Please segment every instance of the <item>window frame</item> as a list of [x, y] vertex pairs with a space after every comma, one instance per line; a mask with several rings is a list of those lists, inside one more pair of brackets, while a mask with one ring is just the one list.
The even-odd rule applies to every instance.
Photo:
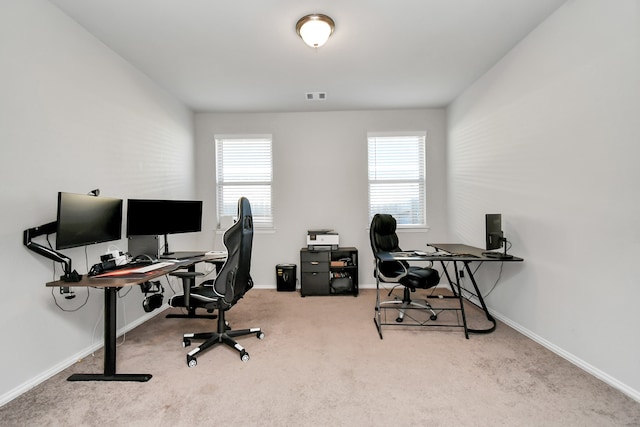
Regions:
[[[248, 198], [252, 205], [253, 222], [255, 229], [269, 230], [274, 228], [273, 201], [273, 138], [271, 134], [215, 134], [214, 139], [215, 167], [215, 192], [217, 223], [216, 229], [220, 230], [229, 223], [222, 218], [230, 217], [237, 218], [237, 198], [244, 196]], [[268, 173], [258, 173], [256, 177], [247, 176], [236, 179], [230, 179], [225, 174], [224, 164], [228, 157], [232, 162], [240, 157], [246, 159], [245, 155], [240, 156], [236, 153], [230, 157], [230, 153], [224, 154], [224, 144], [258, 144], [262, 142], [268, 142], [268, 154], [254, 159], [261, 162], [262, 169], [268, 166]], [[233, 188], [244, 187], [254, 187], [267, 186], [267, 191], [252, 194], [235, 191], [233, 210], [231, 213], [230, 201], [224, 204], [225, 188], [233, 194]], [[256, 154], [260, 150], [252, 150], [250, 154]]]
[[[402, 131], [400, 132], [367, 132], [367, 172], [368, 218], [370, 223], [375, 213], [390, 213], [398, 220], [397, 229], [428, 229], [427, 212], [427, 131]], [[371, 151], [375, 148], [375, 152], [385, 149], [379, 145], [375, 147], [371, 144], [376, 144], [376, 138], [380, 144], [389, 144], [394, 139], [402, 140], [406, 138], [416, 138], [418, 143], [417, 150], [416, 163], [411, 170], [416, 170], [417, 176], [410, 178], [402, 175], [407, 175], [406, 162], [401, 167], [397, 167], [398, 174], [392, 177], [380, 177], [375, 171], [384, 166], [388, 167], [395, 166], [391, 163], [377, 162], [371, 157], [377, 155]], [[414, 190], [417, 197], [416, 209], [410, 209], [408, 215], [401, 215], [392, 209], [386, 212], [377, 212], [372, 205], [374, 199], [378, 197], [372, 185], [386, 185], [387, 192], [395, 186], [405, 186], [413, 184], [417, 186], [417, 190]], [[408, 223], [404, 221], [416, 215], [419, 220]], [[390, 199], [388, 204], [394, 203]], [[391, 191], [390, 193], [399, 194], [395, 192]]]

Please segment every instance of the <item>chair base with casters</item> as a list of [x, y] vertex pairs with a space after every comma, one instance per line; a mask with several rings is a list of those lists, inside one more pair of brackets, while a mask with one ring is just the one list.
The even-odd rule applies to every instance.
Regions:
[[217, 332], [193, 333], [183, 334], [183, 347], [187, 347], [191, 345], [191, 340], [203, 340], [205, 341], [186, 355], [187, 367], [195, 367], [197, 364], [197, 355], [206, 350], [218, 344], [224, 344], [236, 350], [239, 354], [242, 361], [247, 362], [250, 358], [249, 354], [244, 347], [237, 343], [234, 339], [236, 337], [255, 334], [258, 339], [263, 339], [265, 335], [260, 328], [254, 328], [234, 330], [230, 329], [228, 323], [225, 319], [225, 310], [219, 309], [218, 311]]
[[[396, 318], [396, 322], [401, 323], [403, 322], [405, 314], [407, 308], [413, 307], [428, 310], [432, 313], [430, 317], [430, 320], [434, 321], [438, 319], [437, 315], [428, 301], [423, 299], [413, 300], [411, 299], [410, 294], [413, 290], [407, 287], [404, 287], [403, 296], [403, 300], [397, 300], [381, 301], [380, 304], [381, 307], [385, 305], [393, 305], [400, 304], [398, 317]], [[393, 289], [389, 292], [388, 296], [390, 296]]]
[[[188, 271], [179, 271], [170, 273], [170, 275], [181, 279], [183, 287], [183, 294], [172, 297], [169, 301], [169, 305], [173, 307], [181, 307], [187, 309], [187, 314], [170, 313], [166, 315], [166, 318], [201, 318], [214, 319], [218, 316], [214, 314], [201, 314], [196, 313], [196, 307], [190, 305], [190, 291], [195, 287], [195, 278], [203, 275], [204, 273]], [[210, 313], [214, 310], [206, 310]]]

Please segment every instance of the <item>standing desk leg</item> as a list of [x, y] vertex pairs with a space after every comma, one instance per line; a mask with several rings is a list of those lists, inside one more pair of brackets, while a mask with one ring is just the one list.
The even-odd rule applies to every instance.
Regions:
[[71, 381], [127, 381], [146, 382], [153, 376], [150, 374], [116, 374], [116, 326], [117, 292], [118, 288], [112, 287], [105, 288], [104, 312], [104, 374], [73, 374], [66, 380]]
[[486, 316], [487, 320], [491, 322], [492, 326], [486, 329], [469, 329], [470, 332], [475, 333], [489, 333], [493, 332], [496, 328], [496, 322], [492, 315], [490, 314], [475, 280], [474, 276], [469, 266], [469, 262], [464, 262], [465, 268], [470, 279], [474, 287], [477, 297]]

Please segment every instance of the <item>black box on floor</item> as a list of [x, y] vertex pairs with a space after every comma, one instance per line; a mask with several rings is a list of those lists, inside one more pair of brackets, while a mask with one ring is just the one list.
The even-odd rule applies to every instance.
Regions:
[[295, 291], [296, 287], [296, 264], [277, 264], [276, 267], [277, 291]]

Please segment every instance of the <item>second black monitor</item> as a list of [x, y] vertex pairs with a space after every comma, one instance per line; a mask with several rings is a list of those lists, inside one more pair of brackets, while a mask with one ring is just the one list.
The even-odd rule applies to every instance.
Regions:
[[195, 232], [201, 231], [202, 223], [202, 212], [203, 202], [191, 200], [165, 200], [143, 199], [129, 199], [127, 202], [127, 236], [152, 235], [160, 235]]
[[[504, 236], [502, 228], [502, 218], [501, 214], [486, 214], [485, 216], [486, 252], [482, 252], [484, 256], [492, 258], [504, 258], [502, 259], [512, 258], [512, 256], [507, 254], [507, 240]], [[493, 252], [493, 250], [499, 249], [504, 246], [504, 252]]]
[[490, 250], [501, 249], [503, 242], [503, 234], [501, 220], [501, 214], [485, 214], [485, 230], [486, 250]]

